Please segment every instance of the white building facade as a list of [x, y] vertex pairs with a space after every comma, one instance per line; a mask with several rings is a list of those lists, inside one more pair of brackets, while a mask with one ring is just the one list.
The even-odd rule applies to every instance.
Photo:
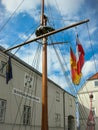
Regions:
[[[0, 47], [0, 130], [40, 130], [41, 128], [41, 113], [42, 109], [41, 100], [42, 76], [39, 72], [15, 56], [13, 58], [11, 53], [6, 53], [6, 54], [2, 52], [3, 48], [1, 47]], [[75, 97], [70, 94], [64, 90], [59, 86], [50, 80], [48, 78], [48, 114], [49, 130], [76, 130], [77, 125], [76, 118], [76, 108]], [[6, 85], [6, 65], [9, 56], [11, 57], [12, 69], [13, 78]]]
[[86, 130], [87, 126], [87, 120], [89, 115], [91, 103], [90, 101], [90, 97], [89, 97], [92, 93], [93, 97], [92, 102], [92, 106], [91, 108], [93, 112], [95, 123], [95, 130], [98, 130], [98, 122], [97, 124], [98, 120], [98, 73], [96, 73], [96, 74], [89, 78], [83, 86], [79, 91], [78, 93], [79, 109], [79, 116], [80, 126], [80, 130]]

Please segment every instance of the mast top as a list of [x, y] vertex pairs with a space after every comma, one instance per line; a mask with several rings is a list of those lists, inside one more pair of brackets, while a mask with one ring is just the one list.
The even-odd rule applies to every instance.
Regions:
[[55, 29], [51, 27], [46, 25], [48, 18], [46, 15], [43, 15], [43, 24], [44, 22], [43, 26], [42, 24], [37, 28], [36, 33], [35, 31], [36, 36], [40, 36], [44, 34], [48, 33], [55, 30]]

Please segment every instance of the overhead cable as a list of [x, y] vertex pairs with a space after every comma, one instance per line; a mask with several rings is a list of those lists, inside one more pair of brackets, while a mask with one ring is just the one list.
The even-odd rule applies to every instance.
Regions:
[[11, 19], [15, 14], [16, 12], [17, 11], [24, 1], [25, 0], [22, 0], [20, 3], [11, 15], [3, 25], [0, 29], [0, 33], [1, 32]]

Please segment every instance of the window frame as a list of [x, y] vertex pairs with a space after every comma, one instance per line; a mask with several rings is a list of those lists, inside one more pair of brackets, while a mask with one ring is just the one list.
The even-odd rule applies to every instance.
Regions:
[[7, 63], [1, 60], [0, 63], [0, 74], [1, 76], [5, 76], [6, 72], [6, 65]]
[[98, 80], [94, 81], [94, 86], [97, 87], [98, 87], [98, 81], [96, 81]]
[[58, 91], [56, 91], [56, 101], [60, 102], [60, 92]]
[[[31, 123], [31, 106], [24, 105], [23, 110], [23, 124], [26, 125], [30, 125]], [[29, 110], [29, 111], [28, 112], [28, 110]]]
[[73, 102], [71, 97], [69, 100], [69, 106], [72, 107], [73, 106]]
[[61, 114], [59, 113], [55, 113], [55, 122], [57, 127], [60, 127], [61, 125]]
[[0, 102], [2, 101], [4, 104], [2, 107], [0, 103], [0, 122], [3, 123], [5, 120], [6, 108], [7, 101], [5, 99], [1, 99], [0, 97]]

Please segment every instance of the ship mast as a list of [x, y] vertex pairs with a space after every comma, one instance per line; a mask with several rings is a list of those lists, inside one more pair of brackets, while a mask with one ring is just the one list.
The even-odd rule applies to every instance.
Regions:
[[48, 95], [47, 88], [48, 90], [47, 85], [47, 44], [48, 46], [47, 41], [48, 36], [52, 35], [57, 33], [71, 28], [90, 21], [88, 19], [86, 20], [81, 21], [71, 25], [65, 27], [60, 29], [55, 30], [51, 27], [47, 26], [47, 18], [44, 13], [44, 0], [42, 0], [41, 18], [41, 22], [40, 26], [36, 31], [36, 33], [35, 31], [37, 37], [33, 39], [17, 45], [8, 49], [3, 51], [3, 52], [7, 53], [6, 52], [22, 46], [38, 40], [41, 39], [42, 39], [42, 119], [41, 130], [48, 130]]
[[[41, 130], [48, 130], [48, 105], [47, 90], [47, 37], [43, 37], [42, 40], [42, 46], [43, 44], [42, 51], [42, 119]], [[44, 28], [47, 24], [47, 17], [45, 17], [44, 12], [44, 0], [42, 0], [42, 10], [41, 14], [42, 12], [41, 17], [41, 22], [42, 28], [44, 25]]]

